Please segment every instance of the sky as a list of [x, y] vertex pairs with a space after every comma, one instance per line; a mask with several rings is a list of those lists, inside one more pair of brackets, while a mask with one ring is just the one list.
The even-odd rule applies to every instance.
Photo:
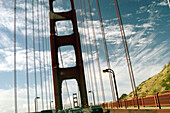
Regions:
[[[169, 33], [170, 25], [170, 10], [167, 0], [118, 0], [126, 36], [133, 69], [136, 83], [137, 86], [143, 81], [160, 72], [163, 68], [170, 60], [170, 31]], [[1, 0], [0, 5], [0, 47], [0, 109], [2, 113], [9, 113], [14, 112], [14, 50], [13, 46], [14, 20], [14, 1], [9, 1]], [[40, 98], [38, 101], [38, 110], [42, 109], [41, 102], [44, 97], [44, 103], [47, 95], [48, 104], [45, 103], [45, 109], [50, 106], [49, 102], [54, 99], [52, 89], [53, 89], [52, 80], [50, 48], [49, 35], [50, 35], [49, 28], [49, 12], [47, 0], [40, 0], [39, 9], [39, 19], [40, 51], [39, 48], [38, 33], [37, 2], [34, 0], [34, 15], [35, 51], [35, 57], [37, 81], [38, 95]], [[99, 0], [105, 35], [111, 67], [115, 72], [119, 96], [124, 93], [128, 94], [132, 91], [128, 71], [124, 50], [116, 14], [113, 0]], [[25, 15], [24, 11], [25, 7], [25, 2], [22, 0], [17, 0], [17, 5], [16, 12], [17, 10], [16, 38], [17, 56], [16, 61], [17, 63], [16, 68], [17, 75], [18, 109], [18, 113], [27, 111], [27, 98], [26, 72], [25, 25]], [[84, 65], [85, 75], [87, 86], [87, 91], [92, 90], [89, 86], [89, 81], [94, 80], [94, 76], [92, 72], [92, 79], [89, 78], [90, 72], [88, 67], [87, 56], [91, 57], [90, 52], [86, 53], [85, 45], [90, 46], [89, 42], [87, 40], [87, 44], [83, 41], [83, 37], [88, 34], [88, 29], [90, 36], [96, 76], [100, 102], [102, 102], [102, 97], [97, 62], [90, 17], [87, 0], [85, 0], [87, 14], [88, 28], [85, 22], [85, 29], [82, 27], [83, 23], [81, 17], [81, 8], [79, 0], [75, 0], [75, 5], [77, 16], [78, 28], [80, 36], [81, 42]], [[32, 5], [30, 0], [27, 4], [28, 7], [27, 18], [28, 58], [29, 91], [30, 93], [30, 107], [31, 111], [34, 111], [35, 88], [34, 69], [34, 59], [33, 36], [32, 27], [33, 23], [32, 16]], [[102, 38], [97, 8], [95, 0], [90, 0], [91, 5], [97, 45], [101, 67], [102, 70], [107, 68], [106, 57], [105, 59], [103, 40]], [[61, 51], [64, 67], [70, 67], [75, 66], [75, 60], [74, 50], [72, 46], [60, 47]], [[58, 35], [66, 35], [72, 33], [72, 26], [70, 21], [56, 22]], [[59, 12], [71, 10], [69, 0], [56, 0], [54, 3], [54, 11]], [[103, 79], [106, 102], [112, 101], [111, 91], [108, 74], [102, 74], [102, 81]], [[75, 80], [68, 80], [67, 82], [71, 100], [73, 93], [78, 92], [77, 84]], [[69, 107], [69, 99], [66, 90], [65, 82], [63, 82], [62, 89], [63, 102], [65, 107]], [[41, 94], [41, 88], [40, 73], [42, 73], [43, 85], [43, 97]], [[88, 92], [88, 98], [90, 104], [92, 101], [92, 95]], [[45, 93], [47, 84], [47, 91], [51, 88], [51, 92]], [[97, 99], [96, 96], [95, 84], [94, 86], [95, 100]], [[61, 62], [58, 66], [62, 67]], [[45, 47], [43, 48], [43, 39]], [[39, 58], [39, 54], [41, 54], [41, 58]], [[39, 63], [41, 60], [41, 67]], [[54, 106], [53, 102], [51, 106]]]

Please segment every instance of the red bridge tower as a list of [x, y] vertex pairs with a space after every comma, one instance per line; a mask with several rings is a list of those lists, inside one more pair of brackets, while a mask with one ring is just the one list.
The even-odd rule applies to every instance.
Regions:
[[[86, 88], [85, 80], [83, 63], [82, 58], [82, 54], [81, 50], [80, 39], [77, 26], [77, 22], [76, 15], [74, 7], [74, 1], [72, 0], [70, 0], [72, 9], [71, 11], [59, 13], [53, 11], [53, 1], [55, 0], [49, 0], [50, 10], [50, 34], [51, 50], [52, 60], [53, 78], [54, 84], [55, 102], [56, 107], [55, 105], [56, 110], [61, 109], [62, 109], [62, 98], [61, 85], [63, 80], [70, 79], [76, 79], [77, 82], [79, 87], [80, 92], [81, 100], [82, 107], [87, 107], [88, 105], [87, 93]], [[67, 46], [70, 45], [74, 47], [76, 59], [76, 65], [75, 67], [65, 68], [60, 68], [59, 65], [59, 60], [58, 48], [62, 46]], [[71, 20], [73, 28], [73, 34], [65, 36], [57, 36], [55, 32], [56, 32], [55, 29], [56, 25], [55, 22], [59, 21], [63, 21], [64, 20]]]

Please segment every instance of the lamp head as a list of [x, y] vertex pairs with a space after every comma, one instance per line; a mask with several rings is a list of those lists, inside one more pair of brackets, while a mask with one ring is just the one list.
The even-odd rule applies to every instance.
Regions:
[[93, 91], [88, 91], [88, 93], [91, 93]]
[[36, 97], [36, 99], [40, 99], [40, 97]]
[[109, 72], [108, 69], [106, 69], [102, 71], [104, 72], [102, 73], [106, 73]]

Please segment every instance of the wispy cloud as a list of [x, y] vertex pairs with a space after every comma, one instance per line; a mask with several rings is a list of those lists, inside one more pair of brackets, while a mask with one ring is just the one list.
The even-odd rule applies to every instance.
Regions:
[[166, 0], [161, 1], [163, 2], [158, 3], [159, 6], [168, 6], [168, 1]]
[[[14, 99], [14, 89], [12, 88], [8, 88], [10, 89], [0, 89], [1, 94], [0, 95], [0, 96], [4, 98], [0, 98], [0, 109], [2, 113], [9, 113], [14, 111], [15, 107], [14, 102], [15, 104]], [[27, 88], [19, 88], [18, 86], [17, 93], [17, 101], [18, 107], [17, 105], [18, 112], [26, 112], [28, 110], [27, 99]], [[29, 98], [30, 104], [30, 111], [33, 112], [35, 111], [35, 100], [34, 102], [35, 96], [35, 91], [34, 87], [29, 87], [29, 93], [30, 91], [29, 95], [30, 99]], [[38, 101], [37, 99], [38, 105], [38, 111], [41, 111], [42, 109], [42, 101], [41, 92], [41, 88], [39, 85], [37, 86], [38, 92], [37, 96], [41, 98]], [[45, 87], [43, 89], [43, 94], [44, 94], [43, 98], [44, 104], [45, 109], [47, 109], [47, 105], [48, 104], [48, 107], [50, 107], [50, 102], [51, 100], [47, 100], [49, 101], [48, 102], [47, 104], [46, 102], [46, 96]], [[52, 103], [52, 108], [54, 108], [54, 103]], [[49, 99], [49, 92], [48, 94], [47, 92], [48, 99]], [[47, 87], [47, 91], [49, 91], [49, 87]], [[45, 82], [42, 84], [45, 86]], [[52, 96], [52, 92], [53, 93], [52, 91], [50, 95]], [[52, 100], [52, 98], [55, 99], [53, 98], [55, 97], [51, 97]], [[9, 107], [10, 106], [12, 107]]]
[[[165, 39], [162, 41], [163, 38], [158, 37], [158, 34], [165, 34], [167, 31], [160, 31], [157, 27], [160, 23], [156, 20], [161, 20], [162, 16], [161, 11], [156, 8], [156, 6], [163, 6], [167, 5], [167, 1], [163, 1], [159, 3], [153, 2], [147, 6], [142, 6], [137, 10], [135, 14], [130, 13], [123, 16], [124, 18], [128, 18], [137, 15], [137, 19], [138, 23], [123, 24], [124, 26], [130, 53], [135, 76], [136, 77], [137, 85], [162, 69], [162, 66], [168, 62], [170, 54], [168, 45], [169, 43], [169, 39]], [[109, 51], [109, 56], [111, 63], [111, 67], [115, 72], [120, 95], [123, 93], [128, 93], [131, 91], [131, 87], [128, 72], [121, 36], [118, 24], [114, 23], [118, 21], [115, 18], [111, 20], [103, 20], [104, 27], [107, 44]], [[13, 4], [12, 1], [6, 2], [6, 5], [3, 5], [5, 1], [0, 1], [0, 6], [2, 6], [0, 12], [1, 15], [7, 15], [0, 17], [0, 41], [1, 39], [0, 46], [0, 71], [5, 73], [6, 72], [13, 72], [13, 40], [11, 35], [13, 34], [13, 11], [12, 6], [8, 7], [7, 3]], [[24, 3], [20, 0], [17, 6], [17, 35], [18, 39], [17, 44], [17, 71], [25, 71], [25, 54], [24, 43], [23, 43], [25, 31], [24, 28]], [[12, 88], [10, 89], [0, 89], [1, 95], [0, 93], [0, 97], [5, 97], [0, 99], [0, 108], [3, 113], [13, 112], [14, 107], [12, 107], [6, 111], [5, 110], [10, 106], [14, 106], [14, 102], [13, 96], [9, 95], [14, 93]], [[101, 32], [100, 25], [99, 21], [95, 20], [94, 23], [95, 31], [100, 58], [101, 65], [101, 69], [106, 69], [107, 67], [103, 48]], [[62, 49], [62, 57], [64, 61], [64, 67], [71, 66], [75, 65], [75, 61], [76, 62], [74, 49]], [[88, 21], [89, 25], [89, 29], [92, 45], [93, 54], [95, 65], [96, 76], [97, 80], [97, 84], [100, 97], [100, 102], [102, 99], [100, 81], [95, 51], [94, 50], [94, 42], [91, 23], [92, 22]], [[68, 34], [72, 34], [72, 26], [70, 22], [66, 21], [64, 22], [58, 22], [57, 25], [58, 31], [60, 35]], [[19, 110], [25, 112], [27, 108], [26, 101], [26, 88], [18, 88], [19, 100]], [[108, 74], [103, 74], [102, 79], [104, 82], [104, 88], [106, 97], [106, 101], [112, 101], [111, 92]], [[89, 87], [91, 77], [89, 77], [89, 68], [87, 62], [87, 58], [88, 54], [83, 49], [83, 53], [85, 72], [87, 86], [87, 90], [91, 90], [90, 85]], [[29, 7], [28, 14], [28, 37], [32, 42], [32, 26], [31, 5], [29, 2], [28, 7]], [[30, 74], [33, 70], [34, 64], [33, 51], [32, 46], [29, 46], [28, 52], [29, 70]], [[72, 99], [72, 93], [78, 92], [76, 81], [72, 80], [73, 81], [68, 81], [68, 85], [71, 99]], [[66, 88], [63, 83], [63, 100], [65, 105], [69, 105], [69, 101], [67, 95]], [[41, 60], [43, 67], [43, 57], [39, 58], [39, 52], [37, 47], [35, 52], [36, 56], [37, 71], [39, 71], [39, 60]], [[56, 12], [66, 11], [70, 10], [69, 8], [65, 9], [61, 7], [55, 8]], [[31, 109], [33, 112], [34, 104], [33, 102], [34, 98], [33, 92], [31, 95]], [[81, 38], [84, 36], [84, 29], [81, 27], [79, 27]], [[57, 0], [55, 5], [62, 4], [63, 0]], [[37, 25], [37, 20], [35, 22], [35, 34], [37, 34]], [[85, 30], [87, 39], [88, 41], [87, 32], [87, 27]], [[30, 91], [34, 92], [33, 87], [30, 87]], [[85, 42], [82, 42], [82, 49], [85, 44]], [[92, 71], [92, 78], [94, 82], [94, 76]], [[43, 55], [42, 49], [40, 53], [42, 57]], [[45, 51], [48, 55], [51, 51]], [[144, 14], [147, 14], [147, 17], [143, 17]], [[97, 91], [94, 88], [95, 96]], [[89, 94], [89, 100], [92, 99]], [[40, 105], [41, 101], [42, 100], [38, 100]], [[93, 8], [93, 12], [97, 9]], [[87, 44], [89, 47], [89, 43], [87, 40]], [[39, 11], [39, 17], [41, 14]], [[43, 32], [40, 30], [40, 34]], [[61, 59], [59, 56], [59, 62]], [[78, 23], [80, 26], [81, 22]], [[42, 27], [40, 23], [40, 28]], [[37, 14], [35, 11], [35, 15]], [[37, 17], [35, 16], [35, 20]], [[62, 67], [60, 62], [60, 66]], [[92, 66], [90, 62], [91, 68]], [[49, 58], [50, 61], [50, 54]], [[168, 15], [165, 16], [168, 17]], [[36, 36], [37, 41], [37, 35]], [[35, 43], [38, 44], [38, 42]]]
[[[9, 49], [5, 48], [7, 49], [0, 49], [0, 71], [6, 72], [13, 71], [14, 69], [14, 54], [13, 49]], [[18, 46], [16, 54], [16, 65], [17, 63], [16, 67], [17, 69], [15, 70], [25, 70], [26, 66], [26, 50], [22, 48], [19, 48]], [[40, 67], [39, 63], [41, 60], [41, 66], [42, 68], [45, 62], [46, 67], [47, 69], [49, 65], [47, 62], [47, 60], [50, 61], [50, 59], [48, 59], [47, 59], [46, 55], [45, 57], [45, 61], [44, 61], [43, 57], [47, 52], [48, 58], [51, 56], [49, 56], [50, 52], [48, 51], [42, 52], [44, 51], [40, 51], [41, 59], [39, 59], [39, 51], [35, 51], [35, 55], [36, 55], [35, 59], [37, 71], [39, 71], [39, 67]], [[28, 62], [29, 60], [28, 68], [31, 73], [34, 69], [34, 58], [33, 49], [29, 49], [31, 50], [28, 50]]]
[[[68, 47], [68, 49], [64, 50], [61, 49], [61, 57], [59, 56], [59, 67], [63, 67], [64, 66], [64, 68], [69, 67], [77, 66], [76, 65], [76, 61], [75, 52], [73, 47]], [[58, 53], [59, 54], [60, 56], [60, 53]], [[62, 59], [60, 58], [62, 57]], [[63, 66], [62, 65], [63, 62]]]

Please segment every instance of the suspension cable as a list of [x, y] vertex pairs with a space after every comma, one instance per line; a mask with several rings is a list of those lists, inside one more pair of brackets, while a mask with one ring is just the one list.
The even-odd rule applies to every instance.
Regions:
[[28, 69], [28, 46], [27, 42], [28, 44], [27, 39], [28, 41], [27, 36], [27, 0], [25, 0], [25, 42], [26, 56], [26, 75], [27, 89], [27, 100], [28, 108], [28, 112], [30, 112], [30, 105], [29, 92], [29, 82]]
[[[53, 100], [53, 94], [52, 85], [53, 87], [50, 75], [52, 75], [51, 72], [50, 60], [51, 56], [50, 58], [50, 53], [48, 53], [47, 56], [47, 67], [48, 79], [49, 83], [48, 81], [49, 85], [48, 83], [49, 87], [49, 93], [50, 105], [51, 107], [51, 103]], [[49, 52], [50, 48], [49, 45], [50, 47], [49, 40], [50, 39], [46, 40], [47, 49]], [[47, 25], [46, 27], [47, 35], [49, 30], [48, 22], [49, 24], [49, 19], [47, 19]], [[48, 2], [49, 0], [46, 1]], [[48, 37], [50, 36], [46, 36]], [[48, 8], [49, 10], [49, 7]], [[48, 11], [47, 10], [47, 12], [48, 12]]]
[[118, 19], [120, 29], [122, 37], [124, 48], [126, 56], [128, 66], [129, 72], [131, 78], [133, 90], [134, 92], [135, 88], [133, 81], [134, 83], [133, 78], [133, 72], [130, 59], [128, 48], [125, 35], [123, 24], [121, 17], [119, 8], [117, 0], [114, 0], [115, 4], [116, 11]]
[[[52, 77], [53, 79], [52, 75], [53, 77], [52, 72], [52, 66], [50, 66], [51, 64], [51, 58], [50, 60], [51, 56], [51, 53], [49, 51], [49, 69], [50, 67], [49, 71], [50, 69], [49, 74], [50, 76], [51, 74], [51, 78], [49, 75], [50, 78], [50, 82], [51, 80], [50, 85], [51, 87], [50, 88], [52, 93], [51, 94], [52, 100], [55, 101], [54, 96], [54, 90], [52, 89], [54, 89], [53, 85], [54, 87], [53, 82]], [[50, 40], [48, 40], [48, 50], [50, 50]], [[48, 32], [50, 28], [48, 27], [50, 26], [47, 26]], [[48, 18], [48, 23], [50, 23], [49, 20]], [[55, 102], [54, 101], [54, 103], [55, 103]]]
[[[87, 73], [85, 73], [87, 76], [86, 81], [87, 87], [90, 91], [91, 86], [90, 82], [87, 81], [90, 81], [89, 77], [89, 73], [88, 72], [90, 71], [84, 71]], [[82, 44], [85, 43], [83, 39], [85, 38], [82, 39], [81, 37], [80, 40], [81, 38], [82, 47], [83, 45], [82, 50], [83, 51], [86, 53], [86, 44]], [[83, 28], [82, 22], [83, 24], [82, 19], [82, 18], [81, 14], [77, 14], [80, 15], [78, 17], [80, 18], [78, 18], [80, 21], [80, 27]], [[84, 30], [85, 29], [80, 29], [81, 31], [79, 32], [81, 32], [83, 37], [85, 36], [84, 33], [85, 35]], [[85, 62], [87, 62], [87, 59], [84, 55], [83, 57], [83, 61], [86, 61], [82, 63], [84, 63], [84, 65], [86, 65]], [[80, 1], [78, 0], [79, 2], [77, 2], [77, 6], [80, 6], [79, 3], [80, 5]], [[89, 69], [85, 67], [85, 70], [87, 70]]]
[[[77, 100], [78, 100], [78, 104], [79, 104], [79, 106], [81, 106], [81, 99], [80, 99], [80, 90], [78, 86], [78, 97], [77, 97], [78, 98]], [[80, 41], [82, 46], [82, 51], [85, 51], [85, 45], [83, 44], [84, 43], [84, 40], [82, 40], [82, 38], [80, 38]], [[89, 82], [86, 82], [89, 81], [89, 78], [86, 78], [86, 81], [85, 81], [87, 85], [87, 87], [86, 86], [87, 90], [90, 89], [90, 85], [89, 85]], [[80, 19], [81, 17], [79, 11], [75, 13], [77, 13], [77, 22], [82, 19]], [[75, 5], [75, 8], [76, 10], [79, 9], [80, 7], [78, 7], [79, 6], [79, 2], [77, 0]], [[79, 33], [83, 33], [83, 36], [84, 34], [82, 29], [79, 29], [80, 30]], [[83, 56], [83, 61], [87, 62], [85, 61], [86, 60], [85, 57]], [[81, 28], [82, 28], [82, 24], [79, 23], [78, 26], [79, 27], [80, 24]], [[86, 64], [83, 62], [84, 65]], [[88, 71], [85, 71], [85, 72], [88, 72]], [[88, 73], [85, 73], [85, 74], [88, 74]], [[84, 70], [86, 69], [84, 68]], [[88, 76], [89, 77], [89, 75]], [[81, 36], [80, 37], [81, 37]], [[86, 76], [85, 76], [86, 77]]]
[[94, 91], [94, 89], [92, 81], [93, 81], [92, 76], [91, 68], [90, 64], [89, 55], [89, 50], [87, 44], [86, 36], [85, 27], [83, 13], [82, 4], [81, 0], [80, 0], [81, 14], [83, 23], [82, 21], [83, 25], [83, 27], [85, 35], [84, 36], [84, 40], [86, 47], [87, 58], [89, 69], [89, 77], [90, 75], [89, 79], [91, 77], [90, 81], [91, 85], [91, 90]]
[[126, 58], [128, 66], [129, 73], [132, 87], [133, 93], [135, 98], [136, 97], [137, 98], [137, 102], [138, 108], [139, 110], [139, 107], [138, 96], [136, 87], [135, 80], [132, 67], [131, 61], [130, 57], [127, 43], [125, 34], [123, 24], [121, 17], [120, 11], [119, 8], [118, 1], [116, 0], [114, 0], [114, 2], [116, 10], [118, 20], [121, 33], [124, 47]]
[[101, 87], [103, 100], [103, 103], [105, 103], [105, 97], [103, 84], [101, 70], [99, 58], [97, 45], [95, 32], [94, 27], [92, 14], [91, 9], [90, 1], [88, 0], [88, 5], [90, 14], [90, 18], [91, 22], [93, 35], [95, 48], [96, 55], [97, 59], [98, 67], [99, 75]]
[[[99, 17], [100, 25], [101, 30], [102, 34], [103, 41], [105, 53], [107, 64], [108, 68], [110, 69], [111, 66], [110, 65], [109, 56], [106, 42], [104, 30], [102, 19], [101, 14], [100, 8], [98, 0], [96, 0], [96, 3]], [[109, 73], [110, 84], [111, 88], [113, 101], [115, 101], [115, 96], [113, 86], [113, 82], [111, 74]]]
[[[80, 9], [81, 13], [80, 15], [78, 13], [76, 14], [80, 16], [77, 17], [80, 17], [77, 19], [80, 19], [80, 27], [84, 29], [80, 29], [81, 31], [79, 32], [82, 32], [82, 37], [84, 38], [80, 38], [81, 40], [81, 41], [83, 48], [82, 48], [85, 53], [87, 54], [87, 49], [88, 51], [87, 46], [87, 44], [85, 42], [86, 32], [85, 31], [85, 27], [83, 26], [84, 24], [82, 20], [83, 20], [82, 6], [80, 2], [80, 0], [79, 1], [78, 3], [78, 0], [76, 5], [79, 6], [81, 6], [81, 11]], [[85, 74], [86, 76], [85, 75], [86, 79], [87, 89], [88, 91], [92, 90], [91, 87], [92, 89], [91, 84], [90, 73], [89, 69], [88, 60], [85, 54], [85, 56], [84, 56], [83, 54], [83, 61], [85, 62], [83, 62], [85, 66], [84, 67], [86, 68], [84, 69], [88, 71], [84, 71], [86, 72]], [[87, 63], [88, 64], [85, 63], [86, 61]], [[87, 68], [86, 66], [87, 64]], [[89, 100], [91, 100], [90, 98]]]
[[14, 92], [15, 106], [15, 113], [17, 113], [17, 81], [16, 68], [16, 0], [14, 0]]
[[[51, 88], [50, 86], [52, 93], [51, 94], [52, 100], [55, 101], [54, 96], [54, 92], [53, 88], [54, 90], [53, 83], [52, 77], [51, 77], [50, 76], [51, 86], [50, 84]], [[50, 65], [50, 75], [52, 76], [52, 68]], [[54, 102], [54, 103], [55, 103], [56, 102]]]
[[41, 62], [41, 55], [40, 51], [41, 47], [40, 49], [41, 45], [40, 47], [40, 34], [39, 21], [39, 0], [37, 0], [37, 13], [38, 27], [38, 39], [39, 53], [39, 61], [40, 75], [40, 79], [41, 89], [41, 93], [42, 107], [43, 111], [44, 109], [44, 102], [43, 93], [43, 89], [42, 76]]
[[87, 36], [86, 33], [84, 20], [83, 13], [82, 4], [81, 0], [80, 1], [81, 11], [82, 19], [83, 23], [82, 21], [84, 33], [84, 38], [83, 38], [85, 43], [86, 49], [87, 58], [87, 62], [89, 74], [89, 78], [91, 78], [90, 81], [91, 86], [91, 90], [95, 91], [94, 90], [94, 88], [92, 82], [93, 81], [92, 76], [91, 68], [89, 54], [89, 49], [88, 48], [86, 36]]
[[45, 87], [45, 92], [46, 102], [46, 106], [48, 110], [48, 102], [47, 89], [46, 78], [46, 74], [45, 63], [45, 59], [44, 50], [45, 52], [44, 45], [44, 39], [45, 37], [43, 33], [44, 33], [44, 28], [43, 30], [44, 26], [44, 22], [43, 19], [44, 21], [43, 13], [43, 9], [42, 8], [44, 4], [44, 0], [42, 1], [41, 2], [41, 22], [42, 26], [41, 24], [42, 28], [42, 47], [43, 51], [42, 49], [43, 53], [43, 63], [44, 67], [43, 65], [44, 69], [44, 77], [45, 85], [44, 83]]
[[92, 51], [91, 41], [90, 38], [89, 27], [87, 17], [85, 3], [85, 1], [83, 0], [84, 11], [85, 15], [85, 19], [87, 28], [88, 38], [90, 49], [91, 58], [93, 70], [94, 79], [96, 91], [97, 100], [98, 104], [99, 102], [98, 89], [96, 80], [96, 76], [94, 63]]
[[[47, 29], [48, 23], [48, 21], [46, 21], [47, 19], [45, 21], [45, 37], [47, 38], [45, 38], [46, 52], [46, 63], [47, 75], [48, 81], [47, 79], [48, 86], [49, 91], [48, 89], [48, 91], [49, 95], [48, 93], [50, 102], [50, 108], [51, 106], [51, 94], [50, 87], [49, 74], [48, 64], [49, 64], [47, 51], [49, 50], [47, 50], [48, 46], [48, 42], [47, 44], [48, 40], [47, 42], [48, 37], [47, 39], [48, 35], [47, 37], [48, 30], [47, 32], [48, 27]], [[45, 11], [48, 12], [46, 7], [44, 12], [45, 13]], [[44, 15], [45, 15], [45, 14], [44, 14]]]
[[34, 35], [35, 37], [34, 32], [34, 0], [32, 0], [32, 26], [33, 40], [33, 53], [34, 57], [33, 55], [34, 59], [34, 78], [35, 82], [34, 80], [35, 84], [35, 97], [37, 97], [37, 81], [36, 72], [36, 68], [35, 55], [35, 39]]

